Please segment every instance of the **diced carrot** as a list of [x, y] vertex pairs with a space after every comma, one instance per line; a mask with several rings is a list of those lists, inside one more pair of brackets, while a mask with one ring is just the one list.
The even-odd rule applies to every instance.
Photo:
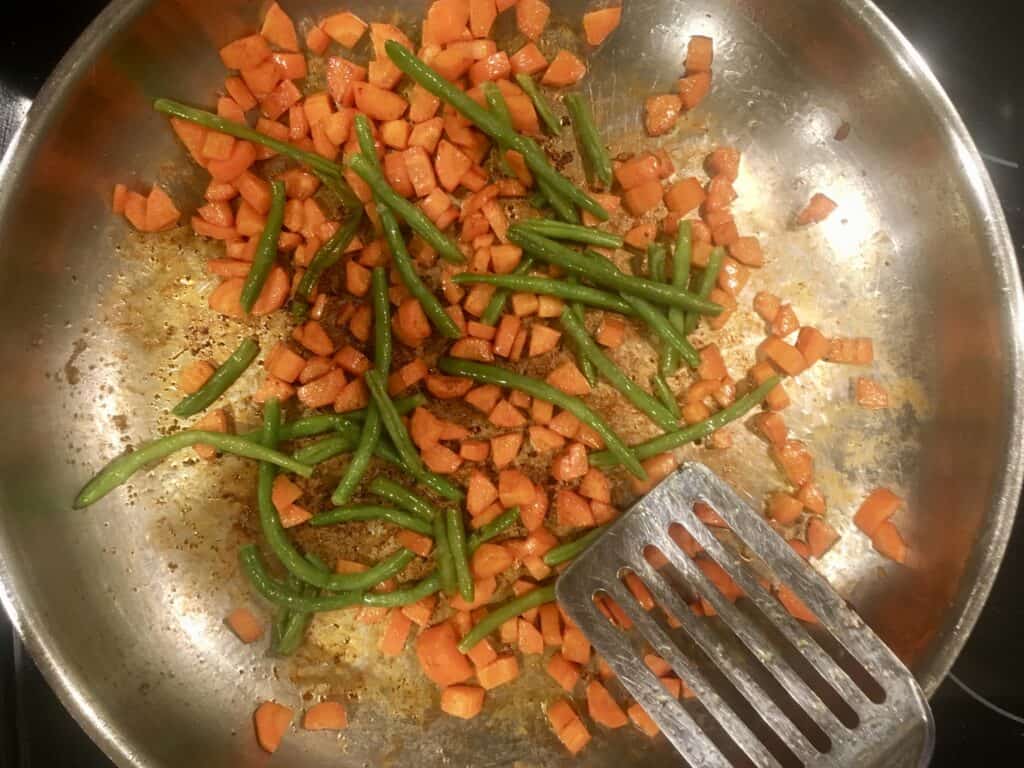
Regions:
[[400, 119], [408, 107], [408, 102], [397, 94], [366, 82], [357, 81], [352, 83], [352, 89], [355, 101], [356, 107], [370, 118], [383, 121]]
[[685, 65], [687, 74], [702, 72], [710, 72], [713, 61], [713, 42], [711, 38], [704, 36], [692, 36], [688, 45]]
[[[410, 103], [408, 117], [412, 123], [420, 124], [433, 120], [440, 105], [440, 99], [435, 96], [418, 84], [413, 86], [408, 97]], [[436, 118], [437, 133], [439, 136], [442, 124], [441, 118]], [[413, 134], [419, 125], [413, 127]]]
[[270, 753], [274, 753], [277, 749], [292, 720], [293, 714], [292, 709], [268, 700], [259, 705], [254, 714], [254, 723], [257, 740], [261, 748]]
[[871, 339], [863, 338], [832, 338], [826, 358], [829, 362], [857, 365], [870, 365], [873, 360], [873, 343]]
[[585, 395], [590, 393], [591, 389], [586, 379], [573, 362], [567, 360], [556, 368], [546, 377], [545, 381], [568, 395]]
[[645, 128], [648, 135], [653, 137], [663, 135], [674, 129], [682, 110], [682, 102], [679, 96], [675, 94], [661, 94], [648, 97], [645, 101]]
[[272, 488], [272, 502], [278, 513], [281, 513], [295, 502], [301, 497], [302, 493], [301, 489], [285, 475], [279, 475], [275, 477]]
[[589, 502], [574, 491], [567, 489], [559, 489], [555, 497], [555, 507], [558, 523], [565, 526], [574, 527], [592, 527], [595, 522]]
[[226, 68], [234, 70], [241, 70], [257, 66], [270, 57], [272, 52], [266, 40], [260, 35], [254, 34], [236, 40], [220, 49], [220, 57]]
[[198, 360], [192, 362], [184, 368], [182, 370], [179, 375], [179, 388], [186, 394], [192, 394], [198, 391], [209, 379], [215, 371], [214, 365], [204, 360]]
[[654, 208], [662, 202], [663, 190], [659, 180], [650, 180], [626, 191], [623, 197], [623, 202], [627, 210], [632, 216], [640, 216]]
[[907, 547], [901, 535], [895, 525], [889, 521], [884, 521], [875, 531], [871, 538], [873, 546], [880, 554], [900, 564], [906, 564], [908, 554]]
[[770, 495], [767, 502], [768, 513], [771, 518], [782, 525], [789, 525], [797, 521], [803, 510], [803, 504], [792, 496], [781, 492], [777, 492]]
[[541, 36], [550, 15], [550, 7], [541, 0], [518, 0], [515, 5], [517, 29], [529, 40], [535, 41]]
[[334, 363], [331, 358], [323, 356], [315, 356], [306, 361], [298, 377], [300, 383], [305, 384], [320, 378], [328, 373], [334, 367]]
[[539, 301], [536, 294], [520, 292], [513, 294], [511, 301], [513, 311], [516, 316], [523, 317], [531, 315], [536, 313], [539, 306]]
[[326, 50], [329, 44], [330, 39], [320, 26], [314, 26], [309, 29], [305, 37], [306, 46], [310, 51], [317, 55], [322, 55]]
[[303, 720], [303, 728], [307, 730], [344, 730], [348, 724], [347, 712], [344, 704], [334, 701], [323, 701], [311, 707], [305, 712]]
[[811, 327], [800, 328], [796, 346], [809, 366], [830, 355], [831, 347], [830, 341], [816, 329]]
[[561, 482], [568, 482], [583, 477], [589, 469], [589, 464], [586, 449], [581, 443], [573, 442], [568, 445], [551, 461], [550, 470], [552, 477]]
[[548, 61], [533, 42], [529, 42], [509, 57], [511, 71], [515, 74], [524, 73], [522, 74], [532, 75], [542, 71], [548, 66]]
[[519, 652], [525, 655], [538, 655], [543, 654], [545, 645], [543, 637], [540, 632], [529, 622], [521, 618], [518, 621], [518, 646]]
[[[355, 84], [366, 80], [367, 76], [366, 69], [342, 57], [334, 56], [326, 58], [325, 66], [327, 86], [330, 96], [337, 106], [351, 106], [354, 102]], [[319, 94], [313, 94], [307, 97], [307, 103], [312, 95], [319, 98]], [[314, 120], [308, 121], [311, 126], [315, 124]]]
[[627, 712], [630, 719], [639, 730], [652, 739], [660, 733], [660, 729], [643, 707], [639, 703], [634, 703], [628, 707]]
[[660, 164], [656, 156], [650, 153], [646, 153], [632, 158], [614, 168], [614, 176], [624, 191], [632, 189], [650, 181], [660, 179], [659, 168]]
[[472, 64], [468, 72], [470, 83], [475, 86], [488, 81], [495, 81], [509, 76], [511, 72], [511, 67], [508, 55], [503, 51], [499, 51]]
[[579, 718], [567, 700], [563, 699], [559, 699], [550, 704], [547, 709], [547, 716], [556, 734], [564, 729], [568, 725]]
[[[551, 62], [541, 79], [543, 84], [555, 87], [569, 86], [578, 82], [586, 73], [586, 66], [580, 59], [565, 49], [559, 51]], [[518, 0], [517, 9], [522, 7], [524, 0]]]
[[760, 434], [771, 444], [777, 446], [781, 446], [787, 439], [788, 431], [783, 419], [779, 414], [769, 412], [755, 415], [751, 421], [753, 427]]
[[467, 654], [477, 669], [487, 666], [497, 659], [498, 655], [494, 650], [489, 640], [485, 638], [475, 645]]
[[566, 439], [546, 427], [539, 425], [529, 426], [529, 435], [531, 444], [535, 451], [542, 453], [561, 449], [565, 444]]
[[496, 575], [505, 571], [513, 565], [513, 558], [505, 548], [500, 545], [489, 543], [484, 543], [476, 550], [471, 559], [471, 565], [474, 576], [478, 578], [484, 578]]
[[560, 653], [555, 653], [550, 659], [546, 667], [547, 673], [565, 690], [571, 694], [580, 676], [580, 671], [578, 666], [574, 663], [568, 660]]
[[[781, 308], [781, 302], [778, 297], [770, 293], [763, 291], [759, 291], [755, 296], [753, 304], [755, 310], [760, 317], [767, 323], [772, 323], [776, 317]], [[827, 340], [823, 351], [827, 351]], [[807, 360], [808, 364], [812, 364], [815, 361]], [[800, 343], [798, 340], [797, 346], [800, 350]], [[813, 329], [808, 329], [816, 333], [818, 332]]]
[[800, 373], [806, 369], [807, 363], [797, 348], [786, 343], [776, 336], [770, 336], [759, 345], [757, 351], [758, 359], [768, 359], [785, 373], [792, 376]]
[[490, 452], [490, 447], [487, 442], [475, 440], [466, 440], [461, 443], [459, 453], [460, 457], [466, 461], [475, 462], [482, 462], [486, 460]]
[[293, 330], [293, 337], [304, 347], [316, 355], [329, 356], [334, 353], [334, 344], [320, 323], [315, 320], [311, 320]]
[[446, 446], [439, 444], [435, 444], [425, 449], [421, 452], [421, 456], [426, 466], [433, 472], [440, 474], [454, 474], [462, 464], [462, 460], [459, 455]]
[[862, 407], [874, 410], [885, 409], [889, 407], [889, 397], [888, 392], [880, 383], [873, 379], [859, 376], [856, 380], [856, 402]]
[[640, 579], [635, 573], [627, 573], [624, 578], [624, 582], [631, 593], [645, 611], [650, 611], [655, 607], [654, 599], [646, 585]]
[[545, 645], [558, 647], [562, 642], [562, 636], [560, 615], [556, 604], [549, 603], [541, 606], [539, 612], [542, 638]]
[[417, 196], [424, 197], [430, 194], [437, 186], [437, 179], [434, 172], [433, 166], [427, 153], [421, 146], [411, 146], [401, 154], [405, 162], [408, 175]]
[[275, 1], [266, 12], [260, 34], [270, 43], [288, 51], [299, 51], [298, 39], [294, 24], [289, 16], [281, 8]]
[[328, 17], [321, 22], [321, 27], [327, 35], [344, 47], [351, 49], [355, 47], [366, 31], [367, 25], [364, 21], [354, 14], [349, 12], [342, 12]]
[[381, 654], [388, 657], [401, 656], [411, 630], [412, 622], [400, 609], [395, 608], [390, 611], [387, 625], [378, 643], [378, 649]]
[[836, 531], [819, 517], [811, 517], [807, 524], [806, 537], [811, 556], [820, 558], [835, 544], [839, 537]]
[[369, 403], [369, 394], [363, 381], [360, 377], [347, 383], [334, 402], [334, 410], [339, 413], [344, 413], [363, 408]]
[[485, 38], [489, 36], [490, 30], [497, 16], [497, 11], [495, 0], [469, 0], [469, 29], [474, 38]]
[[697, 73], [680, 79], [678, 83], [679, 94], [683, 109], [688, 110], [693, 109], [700, 104], [710, 91], [711, 83], [710, 73]]
[[498, 489], [481, 471], [474, 471], [470, 476], [467, 486], [466, 507], [471, 516], [475, 516], [489, 506], [498, 499]]
[[443, 687], [463, 682], [474, 675], [473, 667], [465, 656], [458, 651], [456, 634], [452, 625], [446, 622], [422, 631], [416, 640], [416, 653], [425, 675], [436, 684]]
[[598, 724], [611, 728], [619, 728], [627, 724], [628, 720], [626, 715], [618, 704], [605, 687], [598, 680], [593, 680], [587, 685], [586, 696], [589, 716]]
[[797, 217], [797, 225], [803, 225], [814, 224], [825, 220], [834, 212], [837, 207], [836, 203], [824, 194], [815, 193], [806, 207], [800, 213]]
[[461, 179], [472, 166], [472, 162], [462, 151], [446, 140], [441, 140], [438, 145], [435, 160], [435, 167], [438, 180], [444, 189], [450, 192], [455, 190], [459, 185]]
[[878, 488], [871, 492], [856, 512], [853, 519], [855, 525], [871, 538], [883, 523], [887, 522], [905, 502], [902, 498], [886, 488]]
[[519, 674], [519, 665], [515, 656], [507, 655], [499, 657], [493, 662], [477, 671], [477, 677], [480, 684], [486, 691], [510, 682], [517, 678]]
[[425, 380], [428, 391], [435, 397], [442, 399], [455, 399], [463, 397], [473, 386], [473, 381], [467, 378], [434, 374], [429, 374]]
[[[246, 85], [257, 99], [262, 99], [272, 92], [282, 78], [282, 74], [276, 63], [271, 58], [254, 67], [241, 69], [240, 73]], [[244, 122], [244, 113], [238, 105], [231, 100], [221, 99], [218, 103], [218, 115], [240, 122]], [[226, 110], [229, 106], [231, 111]]]
[[581, 630], [575, 627], [566, 627], [563, 634], [561, 655], [567, 660], [581, 665], [585, 665], [589, 663], [591, 654], [591, 645]]
[[343, 371], [335, 369], [323, 376], [300, 386], [297, 390], [297, 395], [300, 401], [309, 408], [316, 409], [336, 402], [348, 383]]
[[497, 469], [501, 469], [507, 466], [513, 462], [518, 454], [522, 445], [523, 437], [522, 432], [514, 432], [490, 438], [492, 464]]
[[402, 530], [396, 536], [396, 541], [401, 545], [407, 549], [422, 557], [427, 557], [433, 549], [433, 539], [427, 536], [408, 530]]
[[777, 598], [791, 615], [798, 620], [809, 623], [818, 623], [818, 619], [803, 602], [790, 588], [783, 584], [778, 584], [775, 589]]
[[468, 720], [479, 714], [482, 710], [486, 689], [474, 686], [455, 685], [444, 688], [441, 694], [440, 705], [442, 711], [453, 716]]
[[586, 41], [590, 46], [598, 46], [620, 25], [622, 9], [621, 5], [589, 12], [584, 14], [582, 18], [582, 24]]
[[264, 625], [248, 608], [236, 608], [229, 614], [225, 620], [228, 626], [242, 642], [248, 644], [256, 641], [263, 635]]
[[549, 327], [539, 323], [535, 323], [531, 329], [530, 343], [529, 347], [528, 356], [533, 357], [542, 355], [555, 350], [561, 337], [561, 333]]
[[780, 445], [773, 446], [771, 450], [773, 458], [783, 471], [790, 483], [798, 487], [809, 481], [812, 477], [814, 466], [812, 456], [804, 443], [796, 440], [788, 440]]

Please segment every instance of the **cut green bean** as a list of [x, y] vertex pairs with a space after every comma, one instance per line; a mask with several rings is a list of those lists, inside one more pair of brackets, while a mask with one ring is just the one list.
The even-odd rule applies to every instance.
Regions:
[[[679, 352], [677, 347], [663, 341], [659, 355], [659, 369], [652, 374], [651, 382], [653, 392], [677, 422], [681, 417], [681, 411], [675, 396], [667, 382], [666, 366], [672, 357], [678, 360]], [[663, 245], [656, 243], [651, 243], [647, 249], [649, 277], [656, 282], [666, 282], [666, 251]], [[675, 311], [680, 312], [677, 308], [670, 308], [669, 312]], [[677, 329], [669, 323], [670, 327]]]
[[366, 593], [362, 596], [361, 603], [367, 606], [394, 608], [412, 604], [438, 592], [441, 588], [441, 580], [439, 574], [435, 572], [417, 582], [411, 586], [394, 590], [390, 592]]
[[[710, 254], [707, 266], [699, 279], [696, 293], [699, 298], [706, 299], [714, 288], [725, 256], [725, 250], [717, 246]], [[696, 331], [700, 318], [698, 314], [687, 313], [685, 334], [689, 335]]]
[[677, 423], [670, 412], [654, 397], [650, 395], [618, 368], [600, 349], [575, 316], [571, 308], [567, 307], [562, 311], [561, 324], [567, 335], [583, 356], [590, 360], [601, 374], [606, 379], [635, 406], [663, 429], [670, 430], [677, 428]]
[[[280, 440], [284, 441], [317, 436], [330, 432], [346, 432], [357, 427], [356, 422], [365, 422], [368, 409], [364, 408], [340, 414], [317, 414], [304, 417], [282, 425], [280, 431]], [[396, 409], [402, 416], [427, 403], [427, 399], [421, 392], [394, 400]], [[238, 436], [250, 441], [260, 441], [263, 429], [256, 429]]]
[[439, 514], [436, 508], [431, 504], [392, 480], [378, 475], [369, 485], [369, 491], [374, 494], [390, 501], [405, 510], [427, 521], [433, 520]]
[[385, 48], [388, 57], [412, 80], [454, 108], [495, 141], [503, 142], [520, 153], [535, 177], [544, 181], [556, 192], [601, 220], [607, 220], [609, 214], [601, 205], [553, 168], [536, 142], [508, 129], [499, 119], [401, 45], [393, 41], [386, 41]]
[[607, 526], [600, 526], [590, 531], [578, 538], [549, 550], [543, 557], [544, 563], [550, 567], [554, 567], [575, 558], [597, 540], [606, 530]]
[[445, 478], [429, 470], [422, 463], [419, 467], [409, 468], [385, 435], [382, 435], [374, 455], [409, 473], [414, 479], [440, 496], [451, 501], [461, 501], [465, 495], [460, 488]]
[[461, 511], [451, 507], [446, 510], [446, 529], [448, 541], [448, 547], [452, 557], [457, 587], [459, 593], [464, 600], [469, 603], [473, 603], [475, 589], [468, 558], [465, 531]]
[[154, 110], [223, 133], [264, 146], [283, 156], [289, 157], [319, 173], [329, 175], [337, 178], [341, 178], [341, 168], [336, 164], [317, 154], [300, 149], [288, 142], [276, 140], [245, 125], [219, 116], [204, 110], [194, 108], [166, 98], [162, 98], [154, 100]]
[[666, 251], [664, 246], [659, 243], [650, 243], [647, 248], [648, 268], [649, 275], [651, 280], [662, 283], [666, 282]]
[[439, 514], [432, 520], [433, 533], [435, 544], [434, 553], [442, 590], [449, 596], [454, 596], [457, 588], [454, 565], [454, 561], [451, 551], [447, 533], [447, 526], [446, 515]]
[[383, 171], [377, 151], [376, 142], [373, 135], [373, 130], [369, 118], [362, 114], [357, 112], [354, 119], [354, 131], [360, 151], [365, 158], [372, 164], [376, 171], [383, 173]]
[[215, 402], [247, 369], [259, 352], [258, 342], [253, 338], [245, 338], [235, 350], [216, 370], [198, 391], [184, 398], [173, 408], [172, 413], [179, 417], [189, 417], [204, 410]]
[[368, 414], [351, 459], [331, 497], [332, 503], [339, 505], [347, 503], [351, 498], [365, 474], [375, 450], [378, 446], [382, 431], [382, 426], [378, 410], [375, 404], [371, 404], [368, 408]]
[[724, 311], [721, 306], [684, 291], [679, 291], [670, 286], [626, 274], [606, 266], [609, 262], [602, 258], [600, 262], [589, 255], [581, 254], [558, 243], [521, 227], [517, 224], [510, 227], [508, 234], [510, 240], [521, 247], [532, 256], [548, 263], [552, 263], [597, 285], [640, 297], [659, 304], [682, 307], [702, 314], [717, 315]]
[[[574, 351], [580, 369], [591, 388], [596, 387], [598, 382], [597, 370], [593, 362], [588, 356], [584, 355], [577, 346]], [[571, 301], [568, 306], [578, 324], [585, 329], [585, 310], [583, 304], [577, 301]], [[574, 275], [568, 277], [567, 283], [573, 286], [578, 286], [578, 278]]]
[[467, 653], [491, 633], [499, 628], [505, 621], [518, 616], [532, 609], [556, 600], [554, 584], [535, 587], [536, 588], [493, 609], [467, 633], [458, 646], [460, 652]]
[[258, 241], [251, 266], [243, 285], [240, 297], [240, 304], [247, 315], [251, 312], [277, 259], [278, 243], [283, 222], [286, 195], [285, 184], [279, 180], [273, 180], [271, 184], [272, 201], [263, 230]]
[[538, 189], [546, 202], [551, 208], [557, 217], [564, 222], [576, 225], [581, 221], [574, 207], [560, 195], [546, 182], [542, 179], [536, 179], [537, 183]]
[[[511, 290], [506, 288], [498, 288], [492, 296], [480, 318], [481, 323], [491, 326], [495, 325], [503, 312]], [[525, 254], [514, 271], [509, 275], [502, 277], [515, 276], [526, 276], [533, 264], [533, 259]], [[457, 275], [452, 279], [457, 279]]]
[[580, 146], [589, 183], [593, 185], [595, 180], [601, 183], [605, 189], [610, 189], [613, 182], [613, 171], [611, 158], [600, 136], [589, 104], [581, 93], [570, 93], [565, 95], [564, 102], [569, 112], [577, 141]]
[[[780, 382], [778, 376], [770, 378], [749, 393], [707, 419], [671, 433], [666, 434], [632, 447], [633, 456], [641, 460], [670, 451], [708, 436], [728, 424], [742, 417], [762, 403], [772, 389]], [[621, 463], [619, 458], [607, 451], [590, 454], [590, 466], [601, 468], [608, 468]]]
[[355, 450], [358, 445], [362, 431], [353, 425], [340, 434], [330, 436], [301, 447], [293, 453], [293, 458], [311, 466], [315, 466], [339, 455]]
[[[295, 611], [283, 607], [280, 628], [276, 624], [272, 645], [273, 652], [281, 656], [288, 656], [294, 653], [301, 643], [312, 617], [312, 613]], [[288, 573], [286, 581], [288, 588], [305, 596], [317, 596], [317, 587], [303, 583], [294, 574]], [[328, 570], [325, 564], [313, 555], [307, 555], [307, 560], [326, 574]]]
[[539, 218], [519, 220], [518, 225], [554, 240], [576, 242], [601, 247], [617, 249], [622, 247], [624, 243], [623, 237], [619, 235], [602, 231], [591, 227]]
[[318, 527], [356, 521], [384, 520], [402, 528], [414, 531], [429, 536], [432, 532], [432, 527], [430, 523], [420, 518], [398, 510], [387, 507], [368, 505], [359, 505], [348, 507], [341, 507], [317, 514], [308, 523], [314, 527]]
[[[489, 110], [511, 131], [513, 125], [506, 101], [498, 86], [492, 81], [485, 81], [482, 85], [482, 91]], [[500, 141], [498, 145], [499, 155], [499, 165], [503, 173], [514, 178], [515, 174], [510, 166], [505, 154], [509, 147]]]
[[490, 522], [480, 528], [467, 538], [467, 551], [471, 556], [481, 545], [493, 539], [511, 527], [519, 520], [520, 515], [519, 506], [507, 510]]
[[667, 410], [674, 420], [673, 430], [678, 426], [678, 422], [681, 418], [682, 414], [675, 396], [664, 376], [660, 371], [655, 371], [652, 375], [652, 388], [658, 400]]
[[90, 480], [77, 495], [72, 507], [79, 509], [90, 506], [124, 483], [135, 473], [150, 463], [164, 458], [178, 451], [199, 444], [206, 444], [222, 452], [260, 461], [266, 461], [304, 477], [312, 476], [313, 468], [286, 455], [235, 435], [198, 430], [187, 430], [147, 442], [136, 450], [122, 455], [112, 461]]
[[[687, 290], [689, 286], [692, 255], [692, 224], [688, 221], [679, 221], [673, 256], [673, 269], [671, 284], [680, 290]], [[662, 377], [672, 376], [679, 368], [679, 353], [673, 348], [664, 344], [659, 363], [659, 370]], [[670, 307], [668, 313], [669, 321], [676, 330], [686, 336], [686, 312], [676, 307]]]
[[561, 132], [562, 126], [558, 117], [554, 114], [550, 105], [531, 76], [524, 73], [517, 73], [516, 81], [522, 89], [530, 98], [538, 115], [552, 136], [558, 136]]
[[296, 301], [308, 302], [314, 288], [320, 276], [327, 270], [336, 265], [358, 232], [362, 222], [363, 210], [360, 206], [349, 213], [345, 221], [334, 235], [319, 248], [300, 280], [296, 290]]
[[367, 183], [377, 200], [389, 208], [402, 219], [445, 260], [454, 263], [464, 263], [464, 257], [455, 242], [441, 232], [422, 210], [397, 194], [380, 171], [375, 168], [372, 163], [360, 154], [355, 154], [349, 161], [349, 167]]
[[240, 565], [252, 584], [261, 595], [273, 604], [284, 607], [297, 612], [308, 613], [337, 610], [360, 604], [363, 592], [355, 590], [316, 596], [306, 595], [292, 591], [272, 577], [266, 570], [256, 545], [249, 544], [242, 547], [239, 552]]
[[439, 369], [445, 374], [463, 376], [473, 380], [519, 390], [566, 410], [601, 436], [609, 450], [617, 456], [633, 475], [642, 480], [647, 478], [646, 472], [628, 447], [610, 427], [578, 398], [567, 394], [545, 382], [489, 364], [443, 357], [438, 364]]
[[618, 295], [565, 280], [519, 274], [517, 269], [514, 273], [497, 275], [486, 273], [462, 273], [454, 275], [452, 279], [457, 284], [490, 284], [507, 291], [526, 292], [554, 296], [586, 305], [627, 315], [636, 315], [635, 311], [629, 303]]
[[392, 353], [391, 314], [387, 270], [382, 266], [373, 267], [371, 275], [371, 296], [374, 318], [374, 367], [387, 377], [391, 367]]
[[392, 255], [392, 260], [402, 282], [411, 295], [418, 300], [429, 320], [442, 335], [450, 339], [459, 339], [463, 334], [436, 296], [427, 288], [418, 275], [408, 251], [396, 218], [389, 208], [381, 207], [378, 210], [382, 227]]
[[674, 348], [691, 367], [696, 368], [700, 363], [700, 357], [696, 350], [689, 341], [672, 326], [665, 314], [644, 298], [623, 292], [623, 297], [632, 307], [639, 316], [644, 320], [654, 333], [658, 335], [664, 343]]

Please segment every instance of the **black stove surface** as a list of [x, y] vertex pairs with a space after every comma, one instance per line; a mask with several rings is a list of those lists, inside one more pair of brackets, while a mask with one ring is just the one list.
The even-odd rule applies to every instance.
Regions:
[[[921, 51], [959, 110], [985, 158], [1001, 198], [1018, 250], [1024, 242], [1024, 115], [1024, 96], [1016, 8], [1009, 0], [988, 0], [978, 4], [947, 0], [875, 0]], [[108, 767], [112, 765], [63, 709], [0, 612], [0, 768], [37, 768], [44, 766]], [[1024, 715], [1024, 654], [1019, 653], [1019, 630], [1024, 627], [1024, 610], [1017, 587], [1024, 578], [1024, 530], [1018, 525], [992, 595], [954, 671], [955, 677], [1004, 710]], [[0, 151], [6, 146], [31, 101], [60, 57], [105, 3], [100, 0], [76, 0], [59, 3], [59, 11], [7, 20], [0, 28]], [[993, 713], [953, 681], [948, 679], [931, 700], [939, 730], [934, 766], [1021, 764], [1019, 748], [1024, 747], [1024, 725]]]

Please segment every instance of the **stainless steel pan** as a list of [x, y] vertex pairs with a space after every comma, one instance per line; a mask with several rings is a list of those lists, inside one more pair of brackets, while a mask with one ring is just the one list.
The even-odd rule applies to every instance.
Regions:
[[[182, 457], [144, 475], [96, 508], [73, 513], [69, 502], [84, 479], [108, 457], [168, 426], [176, 357], [206, 350], [221, 356], [245, 332], [208, 315], [201, 246], [183, 231], [166, 239], [133, 237], [107, 207], [114, 181], [160, 179], [184, 202], [197, 200], [203, 183], [149, 102], [159, 94], [209, 104], [224, 76], [215, 49], [255, 25], [260, 4], [241, 0], [116, 0], [77, 42], [43, 90], [4, 165], [0, 201], [2, 355], [7, 373], [0, 381], [3, 477], [0, 487], [0, 579], [3, 601], [47, 677], [85, 728], [121, 766], [264, 764], [249, 725], [255, 700], [270, 696], [299, 705], [299, 693], [349, 696], [353, 725], [339, 739], [314, 733], [290, 737], [275, 760], [282, 765], [557, 765], [570, 762], [542, 723], [537, 701], [551, 693], [538, 669], [529, 670], [522, 684], [497, 690], [485, 716], [466, 724], [439, 716], [433, 693], [404, 659], [384, 665], [372, 650], [372, 633], [329, 617], [316, 623], [310, 649], [293, 665], [266, 658], [259, 647], [241, 646], [221, 625], [228, 607], [250, 598], [235, 568], [235, 548], [251, 534], [252, 468], [228, 457], [211, 470]], [[830, 502], [830, 520], [848, 534], [822, 564], [830, 577], [932, 692], [951, 665], [979, 613], [1003, 553], [1021, 484], [1021, 292], [1009, 236], [992, 187], [965, 128], [920, 58], [871, 3], [861, 0], [633, 0], [615, 37], [592, 59], [588, 82], [601, 120], [621, 151], [637, 145], [641, 98], [653, 89], [671, 90], [690, 34], [711, 34], [717, 47], [715, 90], [706, 107], [668, 144], [679, 165], [695, 165], [705, 149], [724, 140], [744, 149], [746, 173], [740, 184], [740, 228], [762, 236], [769, 263], [753, 280], [792, 299], [801, 319], [833, 333], [875, 337], [878, 375], [892, 388], [897, 406], [879, 414], [849, 406], [852, 370], [823, 365], [793, 387], [792, 427], [812, 443]], [[865, 490], [879, 483], [903, 488], [911, 503], [901, 522], [919, 561], [911, 570], [882, 562], [847, 522]], [[763, 449], [739, 431], [736, 451], [704, 458], [735, 485], [755, 497], [776, 481]], [[668, 754], [657, 743], [619, 732], [588, 747], [587, 765], [618, 766]], [[841, 213], [809, 232], [790, 229], [792, 214], [818, 189], [840, 201]], [[729, 339], [738, 356], [750, 356], [757, 329], [746, 300]], [[338, 2], [284, 2], [297, 18], [338, 10]], [[555, 20], [575, 28], [584, 3], [556, 0]], [[347, 5], [367, 17], [380, 18], [376, 3], [357, 0]], [[239, 424], [254, 419], [241, 399], [233, 411]], [[268, 337], [282, 332], [282, 322], [258, 324]], [[852, 127], [845, 142], [833, 138], [844, 121]], [[419, 2], [396, 5], [418, 19]]]

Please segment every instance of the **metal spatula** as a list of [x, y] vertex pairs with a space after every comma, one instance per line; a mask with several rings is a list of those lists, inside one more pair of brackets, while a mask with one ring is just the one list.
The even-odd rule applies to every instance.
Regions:
[[[924, 766], [931, 757], [935, 728], [926, 699], [909, 671], [818, 574], [736, 493], [703, 465], [689, 463], [664, 481], [619, 520], [560, 576], [556, 591], [561, 604], [612, 668], [620, 684], [646, 711], [692, 768], [737, 765], [776, 766]], [[683, 703], [674, 698], [641, 658], [646, 645], [665, 660], [696, 697]], [[694, 540], [703, 550], [697, 557], [714, 559], [743, 591], [744, 597], [732, 604], [704, 574], [715, 569], [688, 556], [677, 541], [695, 550]], [[773, 595], [769, 584], [784, 585], [819, 619], [820, 625], [797, 622]], [[647, 612], [622, 580], [631, 571], [647, 586], [657, 605]], [[610, 621], [596, 603], [612, 598], [635, 625], [628, 632]], [[713, 532], [693, 510], [699, 502], [713, 509], [728, 528]], [[714, 610], [695, 612], [689, 605], [700, 598]], [[646, 559], [654, 547], [662, 558]]]

